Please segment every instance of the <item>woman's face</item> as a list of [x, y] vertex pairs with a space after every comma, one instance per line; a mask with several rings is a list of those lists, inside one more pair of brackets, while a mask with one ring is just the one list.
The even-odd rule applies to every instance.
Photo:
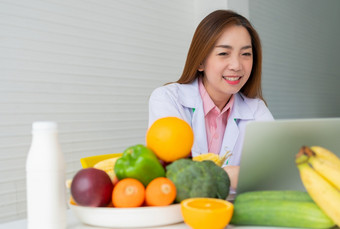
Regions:
[[204, 71], [203, 83], [208, 93], [216, 105], [224, 101], [226, 103], [232, 94], [236, 93], [241, 89], [248, 79], [252, 70], [253, 60], [253, 56], [251, 42], [251, 38], [247, 30], [243, 26], [233, 25], [226, 28], [219, 39], [217, 41], [211, 52], [199, 67], [198, 71]]

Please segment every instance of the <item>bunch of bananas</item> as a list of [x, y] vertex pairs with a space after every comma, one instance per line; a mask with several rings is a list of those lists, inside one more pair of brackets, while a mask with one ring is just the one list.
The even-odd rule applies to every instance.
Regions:
[[296, 156], [296, 163], [299, 170], [302, 182], [307, 191], [316, 204], [340, 227], [340, 159], [332, 152], [322, 147], [317, 146], [309, 147], [303, 146]]

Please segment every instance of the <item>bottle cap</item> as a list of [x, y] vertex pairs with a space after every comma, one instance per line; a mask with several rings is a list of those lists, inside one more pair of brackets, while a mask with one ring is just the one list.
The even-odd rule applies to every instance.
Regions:
[[48, 121], [36, 121], [38, 122], [33, 122], [32, 126], [32, 130], [35, 131], [57, 131], [58, 127], [57, 128], [57, 124], [56, 122]]

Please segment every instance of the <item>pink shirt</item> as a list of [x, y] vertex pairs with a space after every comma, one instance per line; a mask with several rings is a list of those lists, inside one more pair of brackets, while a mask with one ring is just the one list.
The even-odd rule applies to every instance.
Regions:
[[221, 112], [219, 109], [214, 103], [207, 92], [202, 82], [202, 78], [199, 78], [199, 90], [203, 103], [204, 112], [205, 118], [205, 123], [207, 139], [208, 147], [208, 152], [211, 153], [219, 154], [221, 147], [230, 111], [233, 105], [234, 101], [234, 96], [231, 97], [229, 101]]

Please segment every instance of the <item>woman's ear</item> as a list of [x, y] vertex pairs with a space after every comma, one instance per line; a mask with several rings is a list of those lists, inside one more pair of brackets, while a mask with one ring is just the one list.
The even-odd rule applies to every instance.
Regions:
[[201, 63], [198, 68], [199, 73], [200, 72], [203, 72], [204, 70], [204, 65], [205, 64]]

